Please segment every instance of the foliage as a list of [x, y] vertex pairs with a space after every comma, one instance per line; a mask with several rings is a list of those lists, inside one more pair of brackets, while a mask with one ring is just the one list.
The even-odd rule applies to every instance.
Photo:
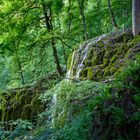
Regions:
[[[140, 102], [139, 95], [140, 91], [139, 84], [140, 76], [139, 72], [140, 66], [140, 56], [135, 61], [130, 63], [127, 69], [113, 81], [108, 83], [100, 83], [89, 81], [84, 81], [78, 82], [65, 80], [49, 91], [45, 94], [41, 96], [42, 101], [46, 104], [47, 108], [43, 115], [40, 115], [42, 121], [49, 117], [49, 121], [44, 123], [39, 123], [45, 127], [42, 129], [47, 131], [47, 136], [43, 139], [52, 139], [73, 140], [100, 139], [111, 139], [115, 140], [126, 139], [130, 140], [139, 138], [139, 132], [140, 128], [139, 124], [140, 120], [139, 107], [140, 107], [139, 100]], [[44, 131], [37, 134], [41, 138], [44, 133]], [[37, 131], [39, 130], [39, 126], [36, 130]], [[55, 103], [54, 100], [54, 95], [55, 97]]]
[[[108, 9], [107, 0], [28, 0], [0, 0], [0, 116], [0, 139], [5, 140], [20, 139], [47, 140], [84, 140], [89, 139], [100, 140], [127, 140], [140, 139], [139, 130], [140, 132], [140, 84], [140, 56], [135, 60], [119, 75], [115, 75], [111, 81], [104, 81], [98, 82], [86, 80], [85, 81], [66, 79], [63, 76], [65, 75], [68, 55], [72, 52], [79, 43], [100, 35], [116, 31], [112, 23], [111, 16]], [[115, 20], [120, 30], [131, 27], [131, 0], [111, 0], [111, 6]], [[130, 57], [134, 55], [139, 49], [139, 35], [131, 41], [128, 41], [128, 47], [132, 45], [132, 53]], [[124, 56], [128, 56], [129, 52], [124, 52]], [[108, 70], [113, 71], [111, 64]], [[113, 63], [115, 58], [114, 56], [111, 61]], [[42, 106], [46, 108], [42, 112]], [[117, 57], [122, 57], [119, 53]], [[59, 70], [63, 73], [61, 76]], [[126, 39], [121, 42], [125, 43]], [[133, 46], [136, 47], [133, 51]], [[105, 59], [105, 64], [108, 59]]]
[[[99, 93], [98, 97], [95, 95], [99, 92], [97, 91], [103, 91], [104, 89], [104, 85], [90, 81], [75, 82], [64, 80], [59, 84], [45, 94], [41, 96], [42, 101], [46, 104], [47, 108], [44, 114], [40, 115], [41, 119], [38, 119], [43, 121], [46, 120], [44, 119], [50, 117], [49, 122], [46, 121], [43, 125], [47, 125], [51, 127], [49, 128], [45, 128], [50, 131], [51, 137], [49, 135], [48, 139], [63, 139], [67, 140], [72, 139], [86, 139], [91, 125], [92, 115], [91, 110], [92, 112], [93, 106], [97, 106], [99, 102], [101, 102], [107, 98], [109, 98], [109, 95], [103, 95], [102, 92]], [[106, 91], [108, 90], [106, 87]], [[95, 101], [97, 102], [93, 102], [93, 100]]]
[[[93, 126], [94, 136], [100, 139], [129, 139], [127, 140], [135, 139], [139, 139], [139, 132], [140, 128], [139, 124], [140, 120], [139, 111], [139, 107], [136, 105], [140, 104], [135, 100], [139, 101], [139, 96], [140, 90], [139, 85], [140, 75], [138, 71], [139, 71], [140, 67], [140, 57], [138, 57], [133, 63], [131, 62], [129, 66], [116, 80], [112, 85], [110, 93], [112, 95], [111, 99], [105, 101], [101, 108], [96, 109], [93, 113], [94, 115], [93, 122]], [[98, 116], [98, 119], [94, 119], [97, 118]]]
[[[25, 134], [27, 136], [30, 130], [31, 132], [33, 128], [32, 122], [31, 124], [29, 121], [25, 120], [17, 120], [15, 121], [11, 121], [6, 124], [5, 124], [1, 122], [0, 127], [0, 139], [2, 139], [11, 140], [16, 138], [20, 138], [19, 136], [23, 135], [22, 136], [21, 138], [23, 138]], [[6, 128], [2, 126], [10, 127], [10, 131], [7, 130], [7, 131], [3, 129]], [[11, 130], [14, 129], [13, 131]]]
[[[0, 46], [1, 44], [0, 52], [6, 59], [0, 64], [1, 74], [1, 79], [0, 84], [2, 85], [0, 88], [6, 89], [7, 88], [15, 87], [31, 83], [43, 77], [56, 71], [56, 68], [53, 56], [53, 52], [51, 48], [51, 38], [53, 37], [55, 41], [55, 45], [57, 50], [58, 57], [62, 68], [66, 65], [67, 57], [71, 49], [83, 40], [83, 30], [82, 21], [79, 8], [78, 1], [70, 0], [54, 0], [56, 1], [44, 0], [44, 1], [47, 6], [48, 15], [51, 16], [51, 21], [53, 28], [52, 32], [48, 32], [45, 25], [45, 19], [43, 13], [41, 0], [24, 1], [13, 0], [15, 1], [7, 0], [1, 0], [0, 3]], [[108, 9], [106, 0], [84, 0], [84, 5], [81, 9], [84, 13], [85, 20], [88, 37], [88, 39], [92, 38], [98, 35], [113, 31], [114, 29], [112, 25]], [[120, 29], [126, 28], [131, 26], [131, 0], [125, 1], [120, 1], [114, 0], [110, 3], [115, 14], [116, 19]], [[119, 16], [122, 15], [122, 17]]]

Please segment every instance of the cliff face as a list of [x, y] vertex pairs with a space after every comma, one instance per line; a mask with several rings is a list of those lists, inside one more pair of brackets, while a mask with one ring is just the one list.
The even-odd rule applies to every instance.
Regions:
[[70, 54], [69, 59], [68, 57], [67, 73], [66, 77], [69, 78], [73, 79], [77, 78], [84, 79], [91, 79], [97, 81], [104, 80], [102, 79], [107, 79], [116, 75], [127, 65], [127, 62], [135, 58], [136, 54], [140, 54], [140, 46], [139, 42], [140, 40], [140, 36], [133, 37], [133, 36], [130, 30], [127, 30], [123, 32], [118, 32], [110, 34], [100, 36], [94, 39], [92, 39], [82, 44]]

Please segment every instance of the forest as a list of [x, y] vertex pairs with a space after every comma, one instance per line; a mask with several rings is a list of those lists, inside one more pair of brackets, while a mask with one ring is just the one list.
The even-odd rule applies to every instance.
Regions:
[[140, 140], [140, 0], [0, 0], [0, 140]]

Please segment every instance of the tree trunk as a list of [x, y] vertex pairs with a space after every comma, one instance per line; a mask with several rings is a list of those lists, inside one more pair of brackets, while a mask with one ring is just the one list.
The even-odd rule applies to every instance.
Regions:
[[[62, 70], [60, 66], [59, 59], [57, 54], [57, 50], [55, 46], [55, 41], [53, 37], [52, 36], [51, 42], [52, 52], [53, 50], [54, 63], [56, 64], [56, 68], [59, 75], [59, 76], [63, 76], [63, 74]], [[51, 30], [52, 32], [53, 28], [52, 23], [49, 16], [48, 16], [46, 4], [45, 4], [44, 0], [42, 0], [42, 7], [44, 15], [46, 26], [47, 29], [49, 33]]]
[[85, 17], [84, 12], [84, 0], [78, 0], [79, 7], [80, 13], [82, 19], [82, 23], [83, 31], [84, 37], [83, 35], [84, 40], [87, 40], [88, 39], [86, 27]]
[[25, 81], [24, 78], [21, 64], [20, 59], [16, 51], [16, 56], [19, 70], [19, 73], [21, 80], [22, 85], [25, 85]]
[[140, 32], [140, 0], [132, 0], [132, 29], [133, 27], [132, 31], [133, 29], [133, 34], [136, 35], [138, 35]]
[[117, 30], [118, 28], [118, 26], [115, 20], [114, 14], [111, 8], [111, 5], [110, 0], [108, 0], [108, 7], [111, 19], [112, 23], [112, 24]]
[[62, 42], [62, 47], [63, 55], [65, 62], [67, 62], [67, 58], [64, 45]]
[[71, 2], [71, 0], [67, 1], [69, 2], [68, 13], [68, 19], [69, 17], [68, 24], [68, 30], [70, 34], [72, 22], [71, 9], [71, 5], [72, 7]]
[[58, 76], [63, 76], [63, 73], [61, 68], [60, 65], [57, 53], [57, 48], [56, 50], [54, 38], [52, 38], [51, 42], [52, 40], [52, 47], [53, 53], [54, 61], [56, 65], [58, 74], [60, 75]]
[[[102, 34], [102, 23], [101, 19], [99, 20], [98, 21], [98, 25], [97, 23], [98, 29], [98, 33], [101, 34]], [[101, 8], [102, 4], [101, 6], [102, 3], [101, 0], [97, 0], [97, 7], [98, 11], [97, 12], [99, 16], [100, 14]]]
[[46, 27], [49, 32], [50, 30], [51, 32], [52, 28], [49, 17], [47, 12], [47, 8], [45, 3], [44, 0], [42, 0], [42, 7], [45, 20]]

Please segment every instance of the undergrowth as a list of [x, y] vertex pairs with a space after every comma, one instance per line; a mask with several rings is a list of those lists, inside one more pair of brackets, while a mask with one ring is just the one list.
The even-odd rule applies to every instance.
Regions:
[[[49, 99], [51, 103], [51, 107], [47, 109], [48, 114], [51, 115], [50, 122], [49, 134], [46, 138], [50, 139], [59, 140], [87, 140], [91, 139], [96, 140], [136, 140], [140, 139], [140, 134], [139, 136], [140, 128], [140, 84], [139, 86], [140, 80], [140, 59], [139, 56], [136, 60], [129, 64], [128, 68], [123, 71], [120, 75], [116, 77], [116, 79], [108, 83], [100, 83], [89, 81], [74, 82], [72, 81], [63, 81], [51, 90], [41, 97], [42, 101], [49, 104], [48, 99]], [[53, 101], [54, 94], [56, 99], [55, 104]]]
[[[112, 81], [106, 82], [81, 81], [77, 82], [68, 80], [63, 80], [53, 88], [45, 93], [41, 95], [40, 99], [46, 107], [45, 111], [38, 115], [37, 124], [34, 129], [30, 135], [32, 136], [26, 139], [41, 140], [139, 140], [140, 138], [140, 56], [136, 60], [129, 64], [129, 66], [119, 75], [114, 79]], [[10, 135], [16, 131], [17, 131], [16, 127], [15, 129]]]

